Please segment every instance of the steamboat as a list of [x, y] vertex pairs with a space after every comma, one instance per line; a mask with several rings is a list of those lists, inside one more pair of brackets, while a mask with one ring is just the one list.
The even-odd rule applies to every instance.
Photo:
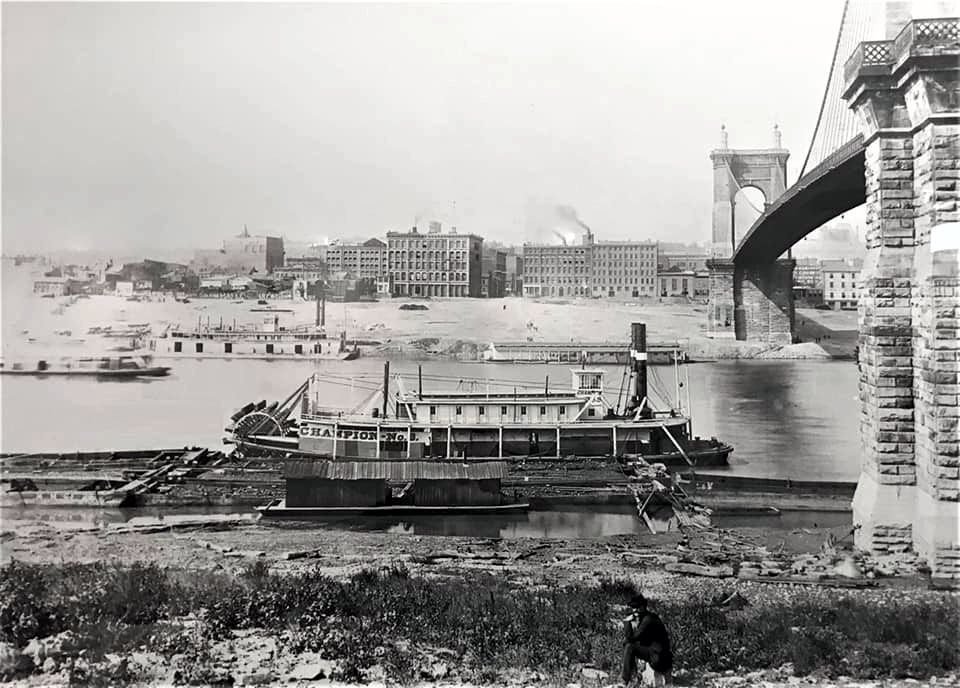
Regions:
[[648, 395], [646, 329], [643, 323], [633, 323], [629, 366], [615, 402], [608, 400], [604, 369], [585, 367], [571, 369], [571, 389], [502, 393], [451, 391], [424, 392], [421, 378], [417, 391], [407, 390], [398, 376], [394, 392], [390, 388], [389, 363], [385, 363], [383, 384], [366, 407], [349, 410], [330, 408], [322, 405], [316, 372], [282, 402], [249, 403], [232, 415], [223, 441], [245, 456], [314, 457], [320, 459], [411, 460], [465, 458], [477, 459], [591, 457], [639, 457], [649, 462], [683, 466], [725, 466], [733, 447], [715, 439], [693, 438], [691, 420], [681, 407], [678, 373], [676, 408], [656, 409]]
[[129, 379], [145, 377], [163, 377], [169, 375], [170, 367], [153, 365], [151, 356], [139, 355], [93, 356], [77, 358], [65, 357], [55, 360], [40, 359], [34, 364], [26, 364], [22, 362], [6, 362], [0, 359], [0, 374], [5, 375], [35, 376], [94, 377], [101, 379]]
[[164, 332], [148, 341], [149, 352], [158, 357], [223, 358], [234, 358], [312, 360], [352, 360], [360, 356], [359, 347], [348, 348], [345, 330], [338, 335], [330, 336], [325, 329], [325, 303], [318, 300], [316, 324], [290, 327], [281, 326], [278, 313], [272, 310], [273, 316], [265, 318], [261, 324], [253, 326], [225, 326], [222, 319], [218, 325], [198, 321], [196, 328], [189, 330], [174, 328]]

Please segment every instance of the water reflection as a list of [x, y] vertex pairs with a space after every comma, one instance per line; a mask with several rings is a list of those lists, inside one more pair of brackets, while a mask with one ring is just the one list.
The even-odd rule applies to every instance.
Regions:
[[[299, 521], [275, 520], [260, 522], [266, 526], [286, 529], [345, 530], [360, 532], [380, 532], [403, 535], [476, 537], [497, 539], [540, 538], [572, 540], [649, 533], [646, 524], [638, 518], [634, 507], [605, 505], [599, 511], [585, 507], [564, 507], [557, 510], [477, 515], [319, 518]], [[254, 520], [259, 516], [254, 510], [236, 507], [120, 509], [106, 509], [22, 507], [2, 507], [0, 513], [6, 529], [14, 529], [50, 525], [62, 530], [82, 529], [115, 525], [146, 526], [187, 522], [233, 520], [238, 518]], [[798, 510], [773, 514], [715, 515], [712, 520], [718, 527], [831, 528], [850, 524], [850, 513]], [[676, 532], [678, 523], [668, 508], [650, 514], [657, 533]]]
[[[192, 445], [220, 447], [225, 422], [232, 410], [253, 399], [283, 399], [316, 369], [323, 373], [325, 397], [349, 408], [365, 401], [382, 378], [382, 360], [362, 359], [350, 362], [325, 361], [315, 364], [290, 361], [263, 361], [175, 360], [172, 376], [155, 384], [114, 384], [85, 380], [9, 378], [2, 385], [2, 451], [91, 451]], [[848, 362], [800, 361], [735, 361], [688, 365], [694, 432], [705, 437], [716, 436], [735, 445], [731, 470], [735, 474], [830, 480], [853, 480], [859, 476], [857, 422], [857, 369]], [[525, 385], [541, 389], [548, 374], [552, 385], [566, 384], [567, 365], [522, 365], [437, 361], [424, 364], [425, 387], [441, 390], [465, 386], [493, 391]], [[657, 388], [673, 396], [673, 369], [656, 365]], [[417, 362], [395, 361], [391, 368], [415, 385]], [[608, 386], [615, 401], [623, 368], [608, 366]], [[37, 418], [53, 419], [40, 434], [36, 430]]]

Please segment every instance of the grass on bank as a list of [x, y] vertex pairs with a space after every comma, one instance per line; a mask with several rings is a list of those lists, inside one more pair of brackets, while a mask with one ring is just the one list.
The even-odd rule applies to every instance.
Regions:
[[[624, 604], [636, 590], [630, 580], [605, 580], [599, 587], [573, 586], [542, 590], [517, 588], [491, 575], [440, 581], [410, 576], [402, 565], [385, 572], [366, 571], [340, 582], [311, 569], [296, 575], [274, 575], [263, 561], [249, 567], [243, 575], [165, 570], [155, 565], [120, 566], [105, 564], [30, 565], [15, 563], [0, 569], [0, 640], [22, 647], [33, 638], [42, 638], [67, 630], [76, 631], [91, 657], [127, 652], [143, 645], [164, 655], [186, 654], [195, 668], [188, 679], [206, 683], [212, 643], [238, 629], [258, 628], [281, 635], [293, 651], [315, 651], [340, 661], [340, 680], [360, 680], [365, 669], [380, 664], [392, 681], [413, 681], [419, 678], [418, 649], [449, 648], [462, 677], [491, 681], [504, 669], [533, 669], [563, 680], [576, 664], [590, 664], [616, 675], [621, 653], [621, 629], [610, 622], [624, 614], [613, 606]], [[814, 673], [869, 678], [943, 675], [958, 670], [958, 598], [948, 595], [861, 595], [829, 590], [790, 590], [733, 613], [710, 604], [720, 585], [709, 581], [700, 593], [657, 601], [657, 590], [644, 590], [667, 624], [675, 643], [676, 667], [695, 676], [708, 671], [771, 669], [792, 662], [798, 674]], [[184, 634], [175, 621], [193, 613], [202, 620], [201, 632]]]

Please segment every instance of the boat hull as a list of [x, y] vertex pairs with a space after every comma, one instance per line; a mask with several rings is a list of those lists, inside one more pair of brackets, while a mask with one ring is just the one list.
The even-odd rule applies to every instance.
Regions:
[[129, 494], [125, 492], [61, 491], [9, 491], [0, 493], [0, 506], [7, 507], [81, 507], [118, 508], [124, 505], [129, 498]]
[[233, 359], [252, 360], [285, 360], [306, 361], [329, 360], [353, 360], [359, 357], [359, 352], [351, 351], [313, 354], [309, 353], [305, 354], [281, 353], [270, 354], [266, 353], [201, 353], [189, 352], [149, 351], [155, 359], [171, 360], [178, 359], [192, 359], [201, 360], [206, 359], [229, 360]]
[[351, 445], [346, 441], [339, 443], [335, 457], [331, 447], [305, 447], [296, 435], [280, 436], [265, 435], [230, 439], [244, 456], [263, 456], [315, 458], [319, 459], [368, 460], [378, 458], [382, 460], [427, 459], [444, 459], [451, 458], [521, 460], [536, 458], [598, 458], [615, 456], [640, 457], [649, 463], [661, 463], [670, 467], [713, 467], [726, 466], [734, 447], [719, 442], [707, 446], [685, 449], [686, 457], [679, 452], [644, 453], [629, 449], [615, 452], [611, 442], [605, 442], [594, 437], [578, 438], [574, 436], [562, 436], [563, 456], [557, 457], [555, 453], [555, 442], [546, 447], [541, 444], [541, 452], [532, 452], [528, 442], [521, 441], [503, 442], [503, 456], [498, 455], [498, 442], [483, 440], [458, 440], [453, 453], [447, 455], [445, 442], [432, 444], [428, 454], [422, 445], [412, 444], [409, 457], [405, 449], [384, 449], [382, 444], [379, 457], [375, 456], [376, 447], [362, 446], [362, 439]]
[[0, 369], [0, 375], [14, 375], [44, 377], [91, 377], [111, 379], [129, 379], [143, 377], [163, 377], [169, 375], [170, 367], [160, 366], [140, 369], [104, 370], [39, 370], [35, 369], [29, 370]]
[[470, 515], [508, 513], [521, 513], [529, 510], [530, 506], [528, 502], [499, 505], [455, 506], [433, 506], [389, 505], [373, 507], [285, 507], [285, 500], [279, 500], [255, 509], [265, 518], [278, 518], [287, 519], [350, 516], [407, 516], [432, 515]]

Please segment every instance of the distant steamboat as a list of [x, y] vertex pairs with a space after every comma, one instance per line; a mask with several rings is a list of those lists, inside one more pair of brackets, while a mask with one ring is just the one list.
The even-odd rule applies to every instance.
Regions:
[[329, 459], [387, 459], [461, 458], [642, 456], [647, 461], [676, 465], [725, 465], [733, 447], [714, 439], [692, 438], [690, 418], [678, 409], [655, 409], [648, 398], [644, 324], [634, 324], [627, 401], [610, 404], [604, 394], [605, 370], [585, 367], [571, 370], [572, 386], [567, 390], [513, 393], [449, 392], [406, 391], [398, 377], [396, 392], [389, 391], [389, 367], [387, 363], [383, 386], [374, 399], [382, 402], [355, 413], [322, 406], [316, 372], [283, 402], [248, 404], [232, 415], [225, 443], [235, 444], [240, 453], [250, 456], [302, 456]]
[[328, 336], [325, 327], [325, 303], [318, 299], [316, 324], [297, 326], [290, 328], [280, 326], [279, 315], [264, 319], [260, 326], [225, 327], [222, 322], [217, 326], [203, 325], [199, 322], [194, 330], [173, 329], [149, 340], [148, 345], [150, 352], [158, 357], [278, 359], [309, 360], [352, 360], [360, 356], [358, 347], [348, 348], [345, 331], [341, 331], [338, 336]]

